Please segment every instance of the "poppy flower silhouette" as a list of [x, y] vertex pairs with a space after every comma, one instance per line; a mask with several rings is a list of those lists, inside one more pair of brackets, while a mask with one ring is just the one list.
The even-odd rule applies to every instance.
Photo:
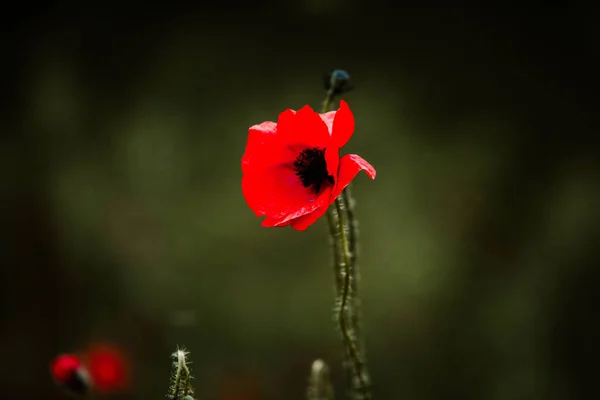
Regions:
[[257, 216], [267, 216], [262, 222], [263, 227], [281, 227], [290, 225], [297, 230], [305, 230], [324, 214], [329, 207], [360, 171], [364, 170], [371, 179], [375, 179], [376, 171], [366, 160], [355, 154], [348, 154], [340, 158], [339, 151], [349, 140], [354, 132], [354, 117], [346, 102], [340, 100], [340, 109], [322, 114], [316, 113], [311, 107], [305, 106], [297, 111], [289, 109], [280, 114], [277, 123], [269, 121], [250, 127], [247, 145], [242, 160], [242, 190], [247, 203]]

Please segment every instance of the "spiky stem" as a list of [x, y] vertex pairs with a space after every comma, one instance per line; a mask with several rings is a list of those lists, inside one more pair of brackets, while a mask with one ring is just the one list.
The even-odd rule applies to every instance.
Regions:
[[167, 397], [172, 400], [184, 400], [193, 399], [193, 388], [191, 384], [191, 378], [189, 366], [191, 362], [186, 357], [190, 354], [184, 349], [178, 349], [172, 354], [173, 362], [173, 370], [171, 378], [171, 385]]
[[[354, 217], [354, 203], [348, 186], [335, 201], [328, 211], [328, 220], [332, 242], [336, 288], [336, 318], [344, 346], [346, 375], [350, 388], [351, 397], [355, 400], [370, 400], [372, 397], [370, 389], [370, 379], [367, 366], [360, 326], [361, 325], [360, 302], [358, 295], [358, 285], [359, 275], [356, 261], [357, 243], [357, 223]], [[332, 80], [323, 104], [322, 113], [328, 112], [334, 97], [336, 83], [332, 75]]]

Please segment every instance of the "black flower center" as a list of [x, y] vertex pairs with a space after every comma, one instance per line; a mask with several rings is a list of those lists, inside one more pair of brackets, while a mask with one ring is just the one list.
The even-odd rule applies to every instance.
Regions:
[[296, 174], [300, 179], [303, 186], [307, 188], [311, 186], [314, 186], [315, 193], [318, 193], [323, 183], [326, 181], [332, 184], [334, 183], [334, 179], [332, 175], [328, 175], [326, 162], [325, 159], [325, 149], [315, 148], [310, 148], [302, 151], [293, 163], [293, 167]]

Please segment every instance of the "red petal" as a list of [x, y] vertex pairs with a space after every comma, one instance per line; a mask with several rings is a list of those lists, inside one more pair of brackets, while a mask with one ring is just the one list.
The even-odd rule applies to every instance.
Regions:
[[299, 231], [302, 231], [306, 229], [315, 222], [326, 212], [328, 208], [328, 203], [326, 206], [325, 204], [320, 207], [311, 213], [298, 218], [292, 221], [291, 224], [292, 228]]
[[350, 184], [350, 183], [361, 170], [364, 170], [371, 179], [375, 179], [376, 171], [373, 166], [361, 157], [355, 154], [349, 154], [341, 157], [336, 185], [332, 193], [331, 201], [332, 201], [339, 196], [343, 189]]
[[[336, 178], [338, 169], [339, 161], [339, 148], [331, 140], [326, 149], [325, 156], [328, 174]], [[331, 136], [333, 128], [333, 124], [335, 116], [338, 111], [331, 111], [320, 115], [321, 119], [325, 122]]]
[[332, 130], [332, 141], [334, 146], [341, 148], [345, 145], [354, 133], [355, 125], [354, 117], [349, 107], [346, 102], [342, 100], [340, 103], [340, 107], [334, 118]]
[[[265, 187], [266, 181], [265, 176], [269, 174], [272, 169], [279, 168], [283, 165], [292, 163], [299, 153], [298, 149], [286, 145], [278, 134], [277, 129], [277, 125], [273, 122], [264, 122], [249, 129], [248, 142], [242, 160], [242, 170], [243, 174], [242, 183], [242, 190], [245, 198], [250, 208], [254, 211], [257, 216], [264, 215], [265, 197], [269, 197], [267, 193], [274, 188]], [[294, 113], [291, 109], [281, 114], [280, 119], [285, 114], [293, 118]]]
[[242, 179], [242, 191], [245, 199], [250, 209], [252, 209], [256, 216], [260, 216], [264, 215], [264, 211], [261, 206], [261, 202], [262, 198], [260, 188], [260, 184], [256, 182], [258, 179], [254, 177], [248, 175], [244, 175]]
[[305, 188], [290, 164], [281, 164], [266, 169], [246, 174], [242, 180], [242, 189], [247, 202], [257, 216], [264, 215], [268, 216], [274, 222], [264, 221], [262, 226], [285, 226], [291, 220], [312, 212], [319, 207], [320, 203], [328, 201], [332, 189], [332, 185], [327, 185], [322, 188], [318, 196], [314, 193], [314, 187]]
[[326, 113], [320, 114], [321, 119], [324, 121], [328, 129], [330, 135], [331, 135], [333, 128], [333, 123], [337, 110], [335, 111], [330, 111]]
[[277, 132], [277, 124], [271, 121], [267, 121], [249, 128], [248, 139], [245, 151], [242, 160], [242, 172], [245, 173], [254, 168], [264, 167], [275, 162], [279, 162], [285, 158], [294, 160], [295, 153], [288, 152], [285, 146]]
[[334, 146], [328, 146], [325, 151], [325, 158], [327, 169], [328, 175], [335, 177], [337, 176], [339, 164], [339, 149]]
[[315, 112], [312, 108], [307, 105], [294, 114], [290, 109], [280, 115], [277, 126], [278, 133], [284, 141], [290, 145], [296, 145], [301, 144], [307, 147], [314, 147], [325, 148], [330, 140], [330, 135], [327, 126], [318, 113]]
[[[305, 199], [295, 204], [295, 209], [289, 209], [282, 212], [274, 212], [276, 211], [267, 212], [267, 218], [262, 222], [262, 226], [267, 227], [280, 227], [292, 224], [294, 228], [294, 222], [307, 216], [308, 222], [304, 228], [298, 230], [304, 230], [324, 213], [319, 211], [323, 207], [326, 209], [329, 204], [329, 200], [331, 197], [331, 191], [332, 187], [329, 186], [322, 189], [318, 196], [315, 196], [312, 188], [306, 189], [311, 197], [311, 198], [307, 200]], [[316, 213], [313, 217], [310, 216]], [[303, 226], [301, 224], [297, 226]]]
[[296, 111], [288, 109], [279, 114], [277, 124], [276, 124], [278, 132], [283, 136], [283, 132], [289, 131], [294, 124], [295, 120]]
[[262, 221], [261, 226], [266, 227], [276, 227], [279, 220], [268, 217]]

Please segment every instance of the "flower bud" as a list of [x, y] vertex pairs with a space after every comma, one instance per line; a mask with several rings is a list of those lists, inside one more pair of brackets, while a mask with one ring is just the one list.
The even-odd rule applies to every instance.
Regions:
[[324, 86], [327, 91], [332, 90], [333, 94], [338, 95], [345, 93], [353, 89], [350, 83], [350, 76], [347, 71], [340, 69], [336, 69], [330, 73], [326, 74], [324, 78]]

